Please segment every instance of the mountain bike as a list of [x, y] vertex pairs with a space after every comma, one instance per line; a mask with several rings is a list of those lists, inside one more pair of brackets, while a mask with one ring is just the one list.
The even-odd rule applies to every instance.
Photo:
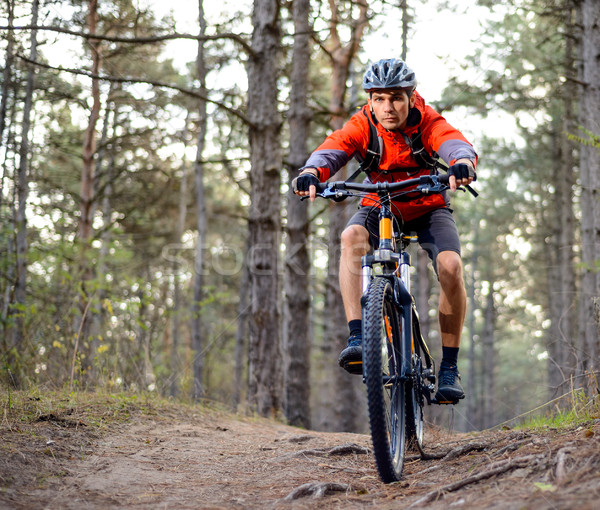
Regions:
[[366, 386], [370, 427], [374, 456], [380, 477], [385, 484], [399, 480], [402, 473], [406, 448], [411, 447], [423, 452], [424, 417], [423, 410], [425, 404], [455, 404], [456, 402], [438, 402], [433, 398], [436, 380], [435, 362], [421, 333], [419, 319], [410, 285], [410, 255], [407, 251], [409, 244], [417, 241], [417, 237], [401, 231], [392, 213], [392, 200], [407, 195], [441, 193], [448, 189], [448, 175], [429, 175], [394, 183], [356, 183], [343, 181], [323, 183], [317, 188], [317, 196], [338, 201], [348, 197], [374, 193], [378, 194], [379, 214], [379, 246], [370, 253], [362, 257], [362, 347], [363, 351], [362, 368], [363, 380]]

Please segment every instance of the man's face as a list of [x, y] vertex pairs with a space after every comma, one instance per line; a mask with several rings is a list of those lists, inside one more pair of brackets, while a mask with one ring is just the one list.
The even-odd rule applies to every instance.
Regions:
[[409, 98], [405, 90], [401, 89], [390, 89], [388, 90], [382, 89], [373, 91], [369, 100], [369, 104], [378, 122], [385, 128], [389, 130], [405, 129], [410, 106], [414, 106], [415, 98], [414, 94]]

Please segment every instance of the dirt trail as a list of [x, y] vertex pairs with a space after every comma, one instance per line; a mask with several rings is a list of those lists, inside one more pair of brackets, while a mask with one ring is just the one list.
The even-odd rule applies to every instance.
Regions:
[[420, 459], [415, 455], [406, 463], [404, 480], [396, 484], [384, 485], [379, 481], [371, 454], [369, 436], [353, 434], [333, 434], [305, 431], [260, 419], [242, 419], [212, 411], [196, 415], [180, 414], [164, 417], [140, 415], [100, 437], [90, 432], [84, 422], [71, 420], [67, 417], [51, 416], [37, 422], [28, 447], [10, 448], [24, 431], [1, 429], [4, 448], [8, 453], [0, 463], [0, 508], [28, 509], [57, 508], [90, 510], [115, 508], [148, 509], [274, 509], [445, 508], [550, 509], [575, 508], [582, 510], [597, 508], [600, 491], [600, 420], [575, 430], [546, 432], [496, 431], [467, 436], [428, 429], [426, 439], [431, 459]]

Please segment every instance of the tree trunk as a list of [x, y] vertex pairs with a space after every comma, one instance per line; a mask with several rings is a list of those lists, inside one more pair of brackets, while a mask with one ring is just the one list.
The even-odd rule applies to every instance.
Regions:
[[[5, 284], [2, 297], [0, 313], [0, 323], [3, 328], [3, 333], [0, 337], [5, 354], [9, 352], [12, 341], [11, 324], [8, 320], [14, 297], [14, 283], [16, 279], [16, 252], [15, 239], [13, 233], [16, 229], [17, 187], [18, 176], [16, 170], [17, 165], [15, 159], [17, 142], [15, 133], [18, 123], [16, 119], [19, 106], [15, 100], [9, 104], [9, 119], [7, 123], [8, 128], [6, 138], [6, 150], [2, 151], [4, 157], [2, 169], [3, 170], [2, 179], [3, 190], [6, 190], [4, 196], [6, 200], [6, 220], [2, 218], [6, 224], [5, 228], [0, 230], [0, 234], [3, 234], [3, 243], [2, 247], [7, 267], [5, 276], [0, 281]], [[18, 85], [12, 82], [12, 93], [16, 98]], [[12, 168], [12, 175], [8, 170]]]
[[[16, 361], [22, 352], [25, 333], [25, 322], [24, 318], [26, 302], [27, 268], [27, 255], [28, 251], [26, 210], [29, 193], [29, 181], [28, 176], [29, 170], [31, 115], [35, 82], [35, 68], [30, 65], [28, 69], [23, 114], [17, 185], [17, 205], [15, 226], [16, 230], [16, 280], [13, 309], [15, 319], [13, 327], [13, 338], [12, 342], [13, 352], [17, 357], [10, 361]], [[31, 37], [30, 59], [35, 61], [37, 57], [37, 30], [32, 30]], [[32, 6], [32, 25], [36, 27], [38, 18], [39, 0], [34, 0]], [[21, 370], [14, 370], [15, 377], [20, 380], [17, 375]]]
[[406, 61], [407, 57], [408, 47], [408, 28], [409, 24], [408, 1], [406, 0], [400, 0], [400, 6], [402, 13], [402, 46], [401, 59]]
[[[2, 78], [2, 82], [0, 102], [0, 147], [6, 146], [4, 142], [4, 133], [8, 111], [9, 97], [9, 93], [12, 83], [12, 70], [14, 59], [14, 31], [10, 29], [6, 32], [7, 43], [6, 54]], [[7, 0], [7, 26], [12, 27], [14, 23], [14, 2], [11, 0]], [[0, 205], [2, 204], [3, 196], [0, 192]], [[0, 189], [4, 189], [3, 182], [0, 185]]]
[[[109, 127], [111, 127], [113, 136], [116, 132], [118, 119], [118, 109], [112, 98], [115, 86], [111, 84], [104, 116], [102, 132], [95, 167], [95, 185], [94, 196], [101, 196], [102, 230], [100, 234], [100, 246], [98, 254], [98, 262], [96, 271], [98, 282], [98, 294], [95, 300], [98, 304], [95, 311], [91, 315], [91, 336], [90, 355], [94, 358], [97, 352], [105, 323], [106, 317], [104, 302], [109, 296], [106, 278], [108, 271], [108, 262], [110, 245], [112, 238], [111, 230], [113, 181], [115, 173], [115, 157], [118, 149], [112, 144], [105, 164], [108, 143]], [[93, 367], [93, 379], [96, 380], [100, 374], [99, 367]]]
[[[247, 381], [243, 381], [244, 367], [244, 361], [247, 349], [247, 343], [246, 341], [248, 328], [249, 306], [249, 285], [250, 277], [248, 260], [245, 258], [242, 268], [242, 276], [240, 286], [238, 309], [238, 323], [235, 340], [234, 363], [234, 386], [232, 400], [232, 406], [234, 410], [237, 410], [241, 400], [242, 393], [241, 389]], [[249, 253], [248, 246], [246, 242], [246, 253]]]
[[[139, 347], [141, 347], [143, 359], [141, 364], [142, 370], [142, 386], [145, 391], [153, 391], [157, 390], [156, 383], [157, 379], [153, 369], [151, 351], [151, 342], [153, 335], [153, 326], [159, 321], [158, 314], [159, 307], [154, 307], [154, 317], [148, 318], [147, 296], [143, 286], [140, 286], [138, 291], [139, 309], [137, 321], [138, 329]], [[150, 268], [146, 266], [146, 280], [151, 282]], [[164, 292], [166, 295], [167, 288]]]
[[[580, 178], [582, 189], [581, 203], [582, 215], [582, 244], [583, 274], [580, 304], [581, 309], [580, 318], [582, 355], [585, 359], [583, 369], [591, 372], [598, 369], [598, 357], [600, 353], [599, 340], [595, 323], [593, 299], [600, 296], [600, 274], [597, 270], [598, 253], [600, 253], [600, 149], [592, 143], [580, 145]], [[581, 4], [581, 16], [583, 29], [581, 41], [582, 76], [581, 75], [582, 88], [580, 99], [580, 124], [584, 130], [586, 137], [599, 136], [598, 127], [600, 123], [600, 11], [596, 0], [583, 0]]]
[[[75, 331], [77, 335], [74, 356], [80, 355], [82, 369], [87, 371], [91, 366], [90, 352], [86, 348], [85, 343], [87, 339], [90, 322], [88, 318], [89, 305], [92, 291], [88, 286], [93, 277], [93, 268], [88, 260], [88, 251], [92, 242], [93, 226], [94, 185], [95, 177], [94, 157], [96, 150], [96, 127], [100, 112], [100, 86], [98, 78], [92, 78], [92, 86], [91, 90], [92, 106], [85, 134], [82, 154], [83, 158], [80, 203], [79, 236], [81, 247], [79, 263], [79, 274], [81, 285], [79, 312], [75, 325]], [[100, 41], [91, 38], [88, 43], [91, 49], [92, 62], [91, 75], [98, 76], [101, 66]], [[97, 0], [89, 0], [87, 21], [89, 34], [96, 34], [98, 21]]]
[[[469, 340], [468, 363], [466, 401], [467, 410], [464, 430], [467, 431], [476, 429], [476, 416], [478, 404], [476, 388], [476, 380], [477, 376], [475, 351], [476, 329], [475, 311], [477, 307], [477, 303], [475, 294], [477, 277], [478, 263], [478, 246], [474, 244], [473, 252], [471, 257], [470, 280], [468, 288], [469, 303], [467, 321], [468, 319]], [[478, 239], [480, 221], [476, 215], [473, 221], [473, 239]]]
[[[203, 356], [202, 349], [204, 342], [204, 335], [201, 312], [203, 294], [204, 246], [206, 242], [207, 221], [206, 216], [206, 205], [204, 185], [204, 165], [202, 157], [204, 150], [207, 128], [207, 108], [206, 101], [200, 100], [198, 104], [198, 128], [196, 158], [194, 167], [195, 183], [196, 217], [197, 237], [195, 255], [192, 309], [191, 313], [192, 319], [191, 327], [192, 331], [193, 371], [193, 400], [199, 400], [203, 394]], [[206, 87], [206, 69], [204, 53], [204, 43], [200, 40], [198, 44], [198, 50], [196, 62], [196, 69], [200, 95], [205, 96], [207, 92]], [[204, 11], [203, 0], [199, 0], [199, 15], [200, 37], [206, 34], [206, 22]]]
[[248, 115], [250, 120], [251, 202], [249, 217], [249, 252], [251, 299], [249, 358], [249, 391], [248, 398], [250, 407], [264, 416], [277, 414], [282, 408], [282, 361], [280, 339], [280, 304], [278, 271], [281, 221], [280, 216], [280, 171], [282, 163], [280, 144], [281, 124], [277, 98], [281, 40], [279, 0], [254, 0], [253, 19], [252, 51], [248, 63]]
[[[549, 355], [549, 385], [551, 397], [569, 391], [572, 376], [576, 373], [575, 330], [575, 303], [576, 287], [574, 269], [574, 231], [575, 221], [572, 196], [574, 181], [574, 145], [564, 133], [573, 133], [575, 129], [574, 106], [577, 91], [573, 80], [567, 80], [563, 87], [563, 104], [564, 114], [558, 122], [554, 133], [556, 154], [554, 158], [555, 208], [553, 208], [555, 215], [552, 219], [552, 246], [549, 254], [550, 268], [548, 281], [551, 316]], [[565, 8], [565, 76], [574, 77], [576, 73], [574, 54], [575, 46], [574, 41], [575, 29], [574, 10]]]
[[[306, 428], [310, 428], [310, 348], [311, 344], [308, 325], [310, 320], [310, 302], [309, 293], [310, 263], [307, 244], [309, 231], [308, 212], [307, 204], [300, 201], [293, 192], [290, 185], [288, 196], [286, 236], [284, 323], [283, 334], [285, 410], [286, 418], [290, 424]], [[310, 0], [294, 0], [292, 4], [294, 27], [294, 41], [292, 59], [290, 106], [289, 114], [290, 144], [288, 175], [288, 183], [298, 174], [297, 169], [301, 167], [307, 158], [307, 142], [311, 115], [307, 105], [308, 73], [310, 65], [310, 29], [308, 20], [310, 8]]]
[[[178, 219], [175, 230], [176, 253], [173, 259], [173, 303], [171, 323], [172, 330], [171, 359], [171, 379], [170, 396], [177, 396], [179, 392], [180, 375], [183, 369], [180, 357], [181, 336], [181, 323], [180, 319], [182, 314], [181, 282], [180, 281], [182, 276], [179, 252], [181, 248], [187, 212], [188, 190], [188, 174], [187, 163], [184, 161], [181, 167], [182, 174], [180, 184], [179, 209]], [[189, 118], [186, 119], [181, 139], [184, 145], [187, 141]]]
[[[337, 367], [337, 354], [347, 345], [348, 331], [347, 322], [340, 292], [338, 278], [339, 272], [340, 238], [349, 216], [349, 206], [348, 201], [330, 205], [329, 224], [329, 247], [328, 274], [325, 284], [325, 310], [327, 310], [327, 319], [325, 323], [325, 345], [331, 348], [333, 352], [329, 353], [331, 364], [331, 374], [334, 378], [333, 384], [325, 383], [333, 392], [329, 398], [333, 405], [328, 409], [334, 413], [329, 420], [334, 430], [355, 431], [360, 427], [358, 420], [360, 406], [357, 405], [359, 380]], [[331, 15], [329, 34], [329, 53], [332, 76], [329, 109], [331, 116], [330, 125], [333, 130], [340, 129], [347, 118], [346, 97], [347, 83], [353, 58], [359, 49], [363, 33], [368, 23], [367, 14], [367, 2], [359, 6], [358, 18], [354, 20], [348, 42], [344, 45], [340, 37], [341, 26], [339, 0], [329, 0]], [[346, 169], [342, 169], [335, 178], [341, 180], [346, 178]]]
[[482, 343], [483, 368], [484, 392], [482, 400], [483, 416], [483, 429], [489, 428], [495, 424], [495, 361], [494, 334], [497, 314], [495, 309], [494, 300], [493, 281], [489, 281], [489, 292], [485, 312], [485, 319]]

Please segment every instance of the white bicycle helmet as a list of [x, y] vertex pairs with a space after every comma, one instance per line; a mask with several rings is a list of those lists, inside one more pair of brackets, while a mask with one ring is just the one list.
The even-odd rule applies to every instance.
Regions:
[[367, 92], [376, 89], [394, 89], [399, 88], [407, 90], [409, 97], [417, 86], [416, 74], [400, 59], [383, 59], [371, 64], [365, 73], [363, 80], [363, 89]]

